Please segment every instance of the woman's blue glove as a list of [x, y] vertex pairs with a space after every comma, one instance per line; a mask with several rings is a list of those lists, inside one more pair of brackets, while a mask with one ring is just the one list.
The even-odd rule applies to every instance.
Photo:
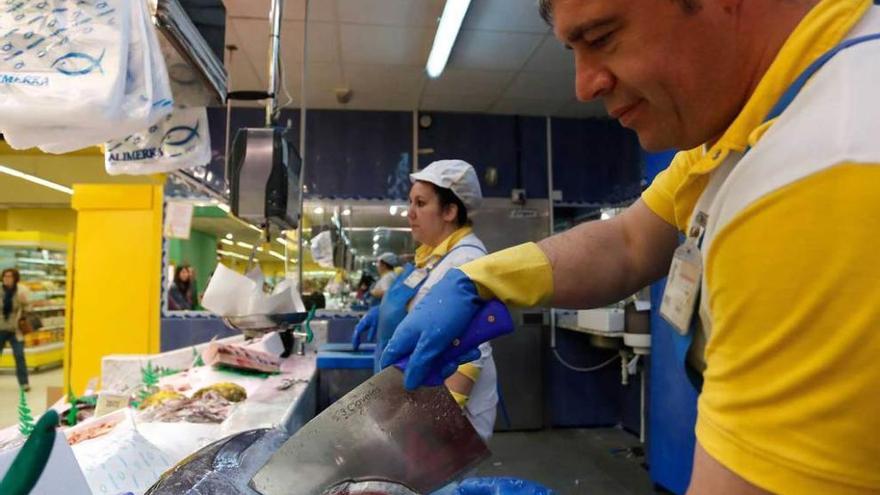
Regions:
[[407, 389], [413, 390], [422, 384], [431, 370], [440, 366], [445, 377], [456, 370], [457, 365], [475, 360], [480, 353], [476, 348], [460, 358], [457, 363], [439, 363], [435, 362], [439, 355], [452, 345], [453, 341], [464, 333], [483, 303], [474, 284], [461, 270], [452, 269], [437, 283], [400, 323], [381, 356], [381, 367], [385, 368], [408, 356], [410, 359], [405, 372], [404, 384]]
[[531, 481], [513, 478], [471, 478], [463, 480], [458, 486], [454, 493], [457, 495], [555, 495], [554, 491], [536, 483]]
[[366, 342], [370, 342], [374, 340], [377, 326], [378, 324], [379, 306], [374, 306], [365, 314], [355, 327], [352, 337], [352, 346], [354, 351], [358, 350], [361, 343], [361, 338], [364, 332], [367, 332]]

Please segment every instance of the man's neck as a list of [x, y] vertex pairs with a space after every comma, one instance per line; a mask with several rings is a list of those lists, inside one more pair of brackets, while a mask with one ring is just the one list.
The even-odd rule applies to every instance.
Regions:
[[746, 101], [753, 95], [760, 82], [778, 55], [787, 40], [807, 14], [818, 4], [821, 0], [763, 0], [759, 1], [745, 0], [740, 4], [742, 24], [741, 32], [745, 39], [752, 41], [746, 45], [749, 59], [753, 62], [745, 66], [751, 68], [746, 87]]

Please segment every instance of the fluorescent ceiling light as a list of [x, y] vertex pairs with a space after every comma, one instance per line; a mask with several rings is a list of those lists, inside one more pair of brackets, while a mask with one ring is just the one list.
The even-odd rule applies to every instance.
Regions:
[[390, 205], [389, 211], [390, 215], [395, 215], [397, 212], [398, 208], [396, 205], [392, 205], [391, 207]]
[[314, 209], [314, 213], [318, 215], [320, 215], [324, 213], [324, 211], [323, 207], [319, 206], [315, 208]]
[[285, 257], [279, 253], [275, 251], [271, 251], [270, 249], [269, 254], [272, 256], [281, 260], [285, 260]]
[[234, 242], [228, 239], [221, 239], [221, 241], [220, 242], [227, 245], [234, 245]]
[[12, 176], [40, 185], [69, 195], [73, 194], [73, 189], [41, 178], [30, 174], [28, 174], [12, 168], [0, 165], [0, 172]]
[[225, 238], [230, 240], [233, 239], [233, 234], [231, 233], [227, 233], [225, 237]]
[[235, 258], [245, 260], [249, 260], [249, 257], [236, 253], [222, 250], [218, 250], [217, 253], [221, 255]]
[[344, 210], [343, 208], [342, 214], [343, 216], [347, 216], [351, 215], [351, 209], [349, 208], [345, 208]]
[[253, 249], [254, 247], [253, 245], [245, 242], [239, 241], [235, 243], [237, 244], [237, 245], [243, 248], [249, 249]]
[[406, 217], [408, 214], [408, 210], [404, 209], [401, 213], [400, 216], [402, 217]]
[[436, 78], [441, 75], [447, 63], [464, 18], [470, 4], [470, 0], [447, 0], [437, 30], [432, 48], [427, 61], [426, 70], [429, 77]]

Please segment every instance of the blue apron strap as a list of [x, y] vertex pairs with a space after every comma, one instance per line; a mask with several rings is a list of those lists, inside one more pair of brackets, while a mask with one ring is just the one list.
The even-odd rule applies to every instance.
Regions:
[[[788, 88], [765, 118], [765, 123], [778, 117], [788, 108], [812, 76], [831, 60], [835, 56], [842, 51], [854, 46], [867, 42], [880, 39], [880, 32], [850, 39], [843, 42], [826, 52], [805, 69]], [[688, 334], [683, 336], [676, 332], [672, 333], [676, 356], [684, 369], [691, 383], [697, 391], [701, 391], [703, 380], [702, 375], [689, 364], [687, 360], [688, 353], [693, 342], [694, 333], [701, 330], [699, 326], [699, 317], [695, 315], [692, 320]], [[695, 308], [699, 308], [702, 294], [699, 294]], [[880, 0], [874, 0], [875, 5], [880, 5]]]
[[[766, 122], [779, 117], [790, 105], [811, 77], [829, 61], [840, 52], [850, 47], [870, 41], [880, 39], [880, 33], [876, 33], [847, 40], [841, 43], [821, 56], [799, 75], [768, 114], [763, 121]], [[880, 0], [875, 0], [875, 4], [880, 5]]]
[[377, 326], [377, 343], [374, 354], [374, 373], [381, 371], [379, 364], [382, 352], [396, 329], [407, 313], [407, 306], [428, 279], [432, 270], [452, 253], [458, 249], [469, 247], [476, 249], [485, 254], [486, 250], [479, 246], [471, 244], [461, 244], [454, 247], [436, 261], [427, 265], [425, 269], [425, 275], [419, 283], [412, 288], [403, 283], [406, 279], [416, 269], [410, 262], [406, 265], [402, 273], [398, 275], [391, 287], [384, 296], [380, 306], [379, 319]]

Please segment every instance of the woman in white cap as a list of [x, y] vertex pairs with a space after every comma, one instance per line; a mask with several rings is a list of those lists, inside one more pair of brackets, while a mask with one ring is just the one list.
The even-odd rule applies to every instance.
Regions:
[[[485, 255], [487, 250], [481, 240], [472, 232], [471, 221], [468, 215], [479, 207], [482, 201], [481, 188], [475, 171], [471, 165], [461, 160], [441, 160], [410, 176], [413, 184], [409, 196], [408, 218], [413, 237], [420, 245], [415, 254], [415, 263], [407, 265], [386, 292], [379, 307], [372, 309], [356, 326], [353, 336], [353, 347], [357, 351], [362, 337], [368, 335], [367, 341], [372, 340], [373, 333], [378, 333], [375, 355], [375, 371], [380, 371], [380, 357], [396, 328], [406, 315], [449, 270]], [[480, 345], [480, 358], [462, 366], [446, 380], [445, 384], [482, 438], [488, 440], [493, 430], [498, 400], [496, 371], [490, 343]]]
[[[410, 176], [413, 184], [409, 196], [408, 218], [413, 237], [420, 245], [415, 254], [415, 266], [409, 266], [398, 276], [397, 281], [387, 292], [378, 312], [378, 337], [376, 355], [380, 356], [392, 334], [409, 309], [415, 306], [429, 290], [449, 270], [487, 254], [485, 246], [472, 230], [469, 214], [480, 206], [482, 199], [481, 189], [476, 173], [471, 165], [461, 160], [441, 160]], [[498, 399], [496, 371], [490, 344], [480, 345], [480, 358], [462, 366], [446, 380], [445, 384], [482, 438], [488, 440], [493, 430]]]
[[396, 277], [394, 269], [397, 265], [397, 257], [392, 253], [386, 252], [378, 257], [376, 265], [379, 276], [378, 280], [370, 290], [370, 295], [377, 300], [381, 300], [387, 290], [390, 288]]

